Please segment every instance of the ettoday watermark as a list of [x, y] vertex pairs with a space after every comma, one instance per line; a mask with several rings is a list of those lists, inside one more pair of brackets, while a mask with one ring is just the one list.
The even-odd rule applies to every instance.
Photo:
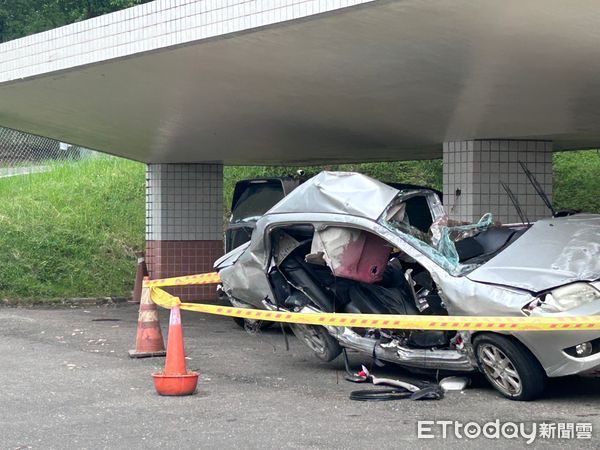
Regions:
[[528, 445], [538, 440], [571, 439], [578, 439], [591, 440], [593, 433], [592, 423], [559, 422], [550, 422], [546, 421], [540, 422], [518, 423], [509, 421], [503, 422], [496, 420], [482, 423], [474, 421], [464, 422], [453, 420], [421, 420], [417, 422], [417, 439], [446, 439], [451, 438], [472, 440], [477, 439], [515, 439], [524, 440]]

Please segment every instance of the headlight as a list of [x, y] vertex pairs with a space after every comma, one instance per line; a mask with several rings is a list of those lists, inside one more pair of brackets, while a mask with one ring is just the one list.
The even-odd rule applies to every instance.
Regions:
[[526, 308], [530, 311], [538, 307], [545, 311], [552, 312], [564, 312], [581, 306], [596, 300], [600, 300], [600, 292], [590, 284], [582, 282], [578, 282], [557, 288], [547, 293], [542, 295]]

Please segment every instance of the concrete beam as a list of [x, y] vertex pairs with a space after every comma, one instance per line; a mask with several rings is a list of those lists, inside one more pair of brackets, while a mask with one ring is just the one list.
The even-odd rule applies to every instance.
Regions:
[[434, 158], [442, 156], [442, 142], [485, 138], [553, 141], [555, 150], [600, 147], [600, 55], [597, 30], [600, 2], [581, 0], [576, 7], [562, 0], [499, 1], [349, 0], [227, 0], [158, 1], [0, 45], [0, 125], [151, 163], [306, 164]]

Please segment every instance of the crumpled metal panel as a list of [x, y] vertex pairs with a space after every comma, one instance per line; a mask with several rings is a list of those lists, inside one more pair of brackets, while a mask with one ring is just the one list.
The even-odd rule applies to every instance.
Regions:
[[217, 259], [214, 263], [214, 268], [218, 270], [224, 267], [234, 264], [248, 247], [250, 243], [250, 240], [234, 249]]
[[[316, 230], [345, 226], [369, 231], [384, 239], [423, 266], [431, 275], [450, 315], [484, 316], [488, 315], [521, 316], [523, 307], [535, 299], [531, 292], [583, 279], [600, 279], [600, 215], [578, 215], [565, 218], [550, 219], [539, 221], [500, 254], [467, 276], [459, 275], [467, 266], [459, 264], [455, 265], [438, 250], [386, 223], [382, 214], [388, 205], [383, 205], [385, 194], [378, 197], [380, 204], [358, 214], [360, 206], [352, 203], [353, 199], [338, 195], [325, 191], [314, 185], [307, 192], [289, 200], [291, 194], [258, 221], [248, 248], [241, 248], [218, 260], [223, 288], [231, 297], [259, 308], [265, 307], [262, 302], [266, 297], [273, 298], [266, 274], [269, 268], [270, 241], [267, 237], [271, 227], [290, 224], [311, 223]], [[554, 332], [551, 340], [542, 332], [524, 332], [511, 334], [529, 348], [538, 359], [549, 376], [562, 376], [600, 368], [600, 354], [579, 360], [566, 356], [561, 349], [598, 338], [598, 332]], [[329, 174], [320, 178], [329, 181], [355, 179], [367, 186], [381, 188], [389, 192], [386, 186], [359, 175], [346, 178], [346, 174]], [[569, 312], [573, 314], [587, 315], [598, 314], [599, 302], [593, 302]], [[313, 203], [317, 197], [323, 204]], [[234, 261], [238, 261], [230, 267], [224, 267]], [[371, 201], [362, 199], [366, 206]], [[312, 201], [302, 196], [309, 195]]]
[[578, 214], [568, 217], [544, 219], [534, 223], [530, 229], [499, 254], [468, 275], [472, 280], [516, 287], [535, 292], [539, 292], [573, 282], [585, 280], [591, 281], [600, 279], [600, 215]]
[[[280, 222], [292, 224], [306, 222], [310, 223], [319, 222], [319, 215], [324, 223], [362, 222], [362, 228], [373, 231], [379, 226], [373, 222], [377, 220], [400, 191], [362, 174], [346, 172], [330, 172], [324, 171], [304, 183], [289, 194], [258, 220], [249, 245], [232, 266], [221, 269], [219, 273], [224, 291], [230, 296], [259, 307], [266, 297], [272, 298], [272, 292], [266, 276], [270, 243], [266, 240], [266, 231], [270, 225]], [[226, 256], [218, 262], [227, 260]]]
[[441, 270], [431, 272], [432, 277], [438, 287], [438, 291], [450, 316], [456, 315], [475, 316], [523, 316], [521, 308], [530, 302], [535, 298], [529, 292], [508, 287], [484, 284], [472, 281], [467, 276], [453, 276]]
[[[262, 301], [267, 297], [273, 299], [271, 288], [265, 275], [269, 264], [268, 257], [271, 246], [266, 232], [271, 226], [304, 223], [311, 223], [318, 229], [333, 225], [346, 226], [370, 231], [393, 243], [402, 242], [398, 237], [388, 230], [370, 219], [349, 215], [329, 213], [311, 213], [303, 212], [281, 215], [268, 213], [258, 220], [250, 242], [233, 265], [227, 267], [228, 263], [235, 261], [235, 257], [230, 259], [226, 255], [219, 260], [215, 266], [222, 281], [223, 290], [232, 297], [260, 308], [263, 307]], [[409, 255], [419, 258], [420, 254], [413, 248], [403, 244], [409, 248], [405, 249]], [[424, 265], [428, 267], [434, 264], [424, 261]]]
[[375, 220], [380, 216], [399, 191], [381, 182], [361, 174], [348, 172], [331, 172], [323, 171], [300, 186], [272, 208], [267, 214], [294, 213], [325, 213], [348, 214]]

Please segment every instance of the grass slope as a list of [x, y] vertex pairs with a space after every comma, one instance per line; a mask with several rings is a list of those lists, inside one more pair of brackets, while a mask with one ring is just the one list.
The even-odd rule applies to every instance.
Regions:
[[51, 298], [126, 295], [130, 292], [135, 271], [134, 251], [142, 249], [144, 242], [144, 164], [111, 158], [99, 158], [91, 160], [59, 166], [48, 172], [0, 179], [0, 298]]
[[[35, 299], [129, 295], [134, 278], [135, 262], [134, 251], [141, 250], [144, 244], [144, 164], [115, 158], [100, 158], [57, 167], [50, 172], [0, 179], [0, 298], [31, 298]], [[573, 208], [600, 213], [600, 153], [593, 151], [557, 153], [554, 157], [555, 182], [554, 187], [554, 200], [557, 208]], [[441, 189], [442, 169], [441, 161], [428, 161], [334, 165], [324, 167], [330, 170], [360, 171], [378, 179], [426, 185]], [[240, 179], [262, 176], [294, 174], [298, 167], [227, 167], [225, 171], [224, 214], [228, 213], [234, 182]], [[317, 173], [323, 167], [305, 167], [307, 174]]]

